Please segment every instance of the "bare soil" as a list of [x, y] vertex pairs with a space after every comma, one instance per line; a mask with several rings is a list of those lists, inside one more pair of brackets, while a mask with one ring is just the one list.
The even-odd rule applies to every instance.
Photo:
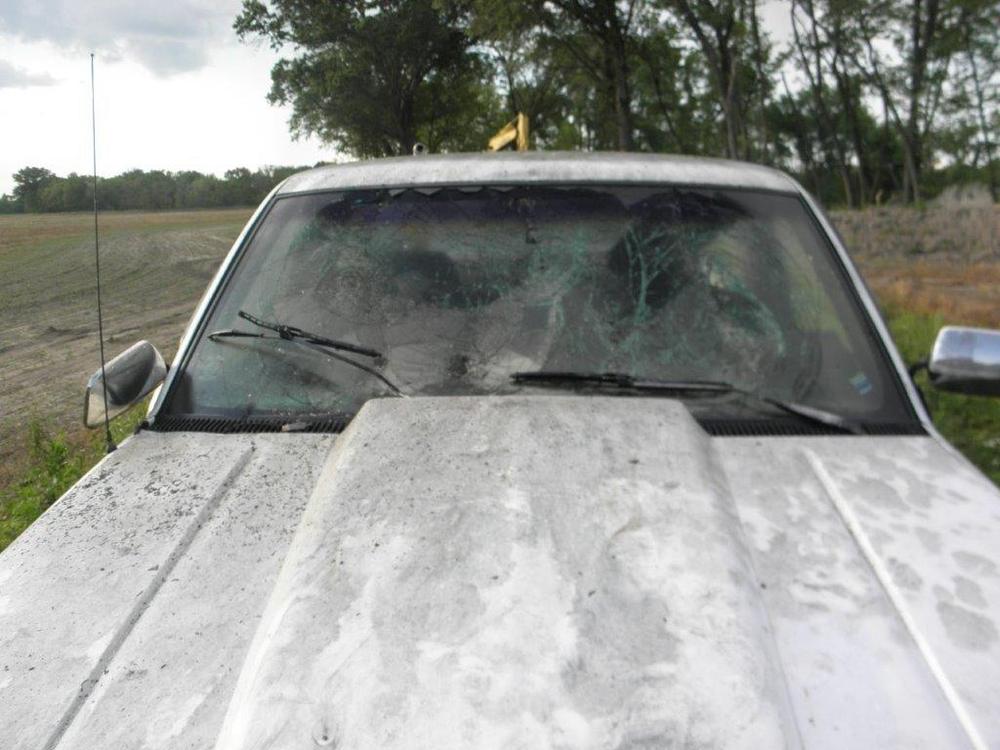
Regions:
[[920, 313], [942, 315], [949, 324], [975, 325], [1000, 329], [1000, 206], [967, 206], [957, 205], [916, 209], [896, 207], [875, 207], [861, 211], [835, 212], [832, 217], [871, 289], [881, 303]]
[[[0, 217], [0, 460], [6, 463], [33, 420], [71, 430], [81, 423], [85, 382], [99, 366], [92, 216], [87, 214], [47, 214]], [[148, 339], [170, 358], [200, 296], [251, 212], [248, 208], [222, 211], [139, 213], [112, 213], [101, 215], [101, 260], [106, 358], [110, 358], [141, 338]]]

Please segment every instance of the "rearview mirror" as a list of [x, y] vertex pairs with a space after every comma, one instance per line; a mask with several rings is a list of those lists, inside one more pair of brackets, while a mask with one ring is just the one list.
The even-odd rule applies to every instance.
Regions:
[[[167, 367], [162, 356], [149, 341], [140, 341], [105, 364], [103, 378], [101, 369], [94, 373], [88, 381], [85, 400], [84, 423], [89, 428], [101, 426], [106, 418], [113, 419], [132, 407], [164, 380], [167, 372]], [[104, 399], [106, 382], [107, 404]]]
[[946, 326], [938, 333], [928, 365], [930, 380], [935, 387], [945, 390], [974, 395], [985, 395], [1000, 396], [1000, 332], [986, 329]]

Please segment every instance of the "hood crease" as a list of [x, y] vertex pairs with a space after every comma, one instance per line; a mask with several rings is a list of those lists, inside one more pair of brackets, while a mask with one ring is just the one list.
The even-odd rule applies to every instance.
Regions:
[[[800, 717], [794, 709], [791, 682], [785, 665], [780, 655], [780, 649], [770, 611], [762, 599], [758, 597], [757, 602], [766, 635], [766, 641], [769, 648], [769, 654], [774, 664], [783, 692], [787, 715], [794, 731], [797, 747], [806, 748], [802, 729], [799, 725]], [[717, 444], [712, 442], [707, 455], [709, 464], [712, 468], [724, 493], [731, 503], [738, 527], [748, 549], [752, 549], [752, 544], [739, 511], [736, 496], [733, 492], [730, 480], [716, 449]], [[758, 586], [762, 585], [762, 579], [757, 569], [753, 554], [748, 554], [745, 563], [751, 578]]]
[[236, 478], [242, 473], [253, 453], [254, 447], [251, 442], [240, 454], [215, 490], [190, 521], [182, 534], [147, 586], [136, 599], [127, 617], [111, 638], [73, 700], [54, 728], [43, 748], [49, 750], [56, 748], [93, 692], [118, 652], [178, 562], [191, 546], [195, 538], [224, 498]]

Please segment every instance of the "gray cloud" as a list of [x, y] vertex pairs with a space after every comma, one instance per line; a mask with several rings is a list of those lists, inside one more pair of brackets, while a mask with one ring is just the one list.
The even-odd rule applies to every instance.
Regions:
[[203, 67], [207, 62], [208, 58], [205, 45], [194, 42], [170, 39], [148, 39], [141, 45], [136, 45], [128, 50], [135, 59], [153, 72], [164, 76], [196, 69]]
[[26, 41], [44, 41], [79, 52], [94, 50], [105, 59], [135, 60], [156, 74], [165, 76], [201, 68], [207, 63], [209, 49], [234, 38], [231, 25], [239, 9], [238, 0], [110, 0], [0, 0], [0, 31]]
[[33, 73], [17, 67], [6, 61], [0, 59], [0, 89], [7, 88], [24, 88], [36, 86], [47, 86], [57, 83], [57, 80], [47, 73]]

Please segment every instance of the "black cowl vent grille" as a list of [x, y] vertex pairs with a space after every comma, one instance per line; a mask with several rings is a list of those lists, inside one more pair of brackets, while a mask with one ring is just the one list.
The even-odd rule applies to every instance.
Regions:
[[165, 415], [157, 417], [154, 423], [147, 428], [159, 432], [201, 432], [221, 434], [298, 432], [315, 433], [338, 433], [344, 430], [349, 420], [345, 417], [267, 417], [239, 418], [180, 416]]
[[[319, 433], [339, 433], [345, 429], [349, 421], [347, 416], [293, 418], [289, 417], [271, 417], [235, 418], [164, 415], [156, 418], [155, 423], [147, 428], [158, 432], [199, 432], [221, 434], [295, 432]], [[795, 420], [719, 419], [698, 419], [702, 428], [713, 437], [795, 436], [851, 436], [834, 428]], [[926, 435], [924, 428], [917, 423], [890, 424], [869, 424], [864, 426], [864, 434], [875, 436], [919, 436]]]
[[[699, 424], [710, 435], [716, 437], [787, 436], [852, 436], [833, 427], [794, 420], [715, 419], [699, 419]], [[926, 435], [926, 431], [921, 425], [913, 423], [902, 423], [874, 424], [863, 425], [864, 434], [874, 436], [919, 436]]]

